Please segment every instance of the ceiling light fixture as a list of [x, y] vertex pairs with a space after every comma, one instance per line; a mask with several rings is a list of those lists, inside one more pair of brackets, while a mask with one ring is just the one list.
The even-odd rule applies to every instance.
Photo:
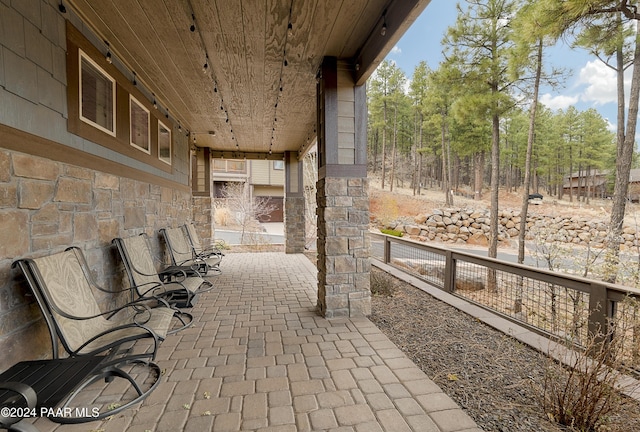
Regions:
[[66, 8], [63, 3], [61, 0], [58, 7], [60, 12], [64, 14], [67, 12]]
[[383, 23], [380, 34], [384, 37], [386, 34], [387, 29], [386, 16], [386, 9], [385, 12], [383, 14]]
[[204, 66], [203, 64], [203, 73], [205, 73], [205, 75], [208, 71], [208, 66], [209, 68], [208, 61], [208, 54], [206, 54]]
[[190, 27], [190, 31], [193, 32], [195, 32], [196, 28], [195, 23], [195, 16], [192, 12], [192, 23]]
[[152, 93], [153, 99], [153, 105], [154, 109], [158, 109], [158, 105], [155, 97], [155, 94]]
[[107, 51], [105, 57], [107, 63], [112, 64], [112, 55], [110, 51], [110, 47], [109, 43], [105, 41], [105, 43], [107, 47]]

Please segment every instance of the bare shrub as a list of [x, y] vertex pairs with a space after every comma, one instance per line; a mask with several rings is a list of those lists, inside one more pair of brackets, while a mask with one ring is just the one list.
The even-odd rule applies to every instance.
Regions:
[[217, 226], [227, 226], [231, 224], [232, 218], [228, 208], [224, 207], [217, 207], [221, 204], [216, 204], [214, 216], [214, 221]]
[[304, 157], [303, 162], [303, 175], [305, 206], [305, 247], [310, 248], [314, 245], [317, 239], [317, 218], [316, 213], [317, 203], [316, 199], [317, 193], [318, 172], [317, 167], [317, 151], [309, 151]]
[[[631, 401], [625, 394], [629, 394], [639, 387], [637, 381], [628, 379], [623, 373], [628, 367], [628, 349], [636, 345], [634, 332], [638, 324], [619, 316], [605, 333], [590, 334], [585, 343], [577, 350], [573, 340], [567, 337], [560, 345], [563, 353], [556, 352], [556, 357], [561, 357], [567, 366], [563, 369], [559, 369], [555, 361], [550, 357], [538, 392], [540, 403], [546, 415], [552, 420], [578, 431], [601, 431], [624, 430], [625, 425], [611, 419], [619, 418]], [[627, 308], [637, 309], [637, 301], [629, 299], [624, 302]]]
[[241, 244], [245, 244], [257, 241], [259, 244], [263, 240], [254, 234], [261, 230], [259, 220], [267, 216], [274, 210], [274, 206], [270, 203], [268, 198], [260, 197], [253, 197], [250, 195], [248, 185], [241, 182], [228, 182], [221, 192], [224, 198], [224, 205], [230, 215], [234, 220], [235, 224], [240, 227], [241, 235]]
[[387, 297], [393, 297], [394, 293], [396, 289], [397, 280], [392, 276], [385, 272], [377, 269], [372, 269], [370, 276], [371, 281], [370, 283], [370, 287], [372, 295], [375, 295]]

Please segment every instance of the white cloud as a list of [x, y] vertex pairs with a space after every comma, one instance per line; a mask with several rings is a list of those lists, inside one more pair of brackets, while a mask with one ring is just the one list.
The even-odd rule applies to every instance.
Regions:
[[577, 80], [577, 84], [586, 86], [581, 93], [580, 99], [585, 102], [592, 102], [596, 105], [603, 105], [608, 103], [617, 101], [616, 80], [616, 73], [611, 69], [600, 61], [590, 61], [579, 71], [579, 75]]
[[[607, 129], [612, 132], [617, 132], [617, 123], [613, 123], [607, 118], [605, 118], [605, 120], [607, 124]], [[636, 139], [637, 141], [637, 138]]]
[[398, 55], [402, 53], [401, 47], [400, 49], [396, 44], [392, 49], [391, 48], [390, 54], [394, 54]]
[[554, 96], [548, 93], [545, 93], [540, 98], [540, 102], [550, 109], [554, 110], [561, 109], [565, 109], [577, 103], [580, 97], [576, 96], [572, 96], [560, 95]]
[[404, 93], [408, 95], [410, 91], [412, 80], [410, 77], [406, 77], [408, 78], [405, 81], [404, 89]]

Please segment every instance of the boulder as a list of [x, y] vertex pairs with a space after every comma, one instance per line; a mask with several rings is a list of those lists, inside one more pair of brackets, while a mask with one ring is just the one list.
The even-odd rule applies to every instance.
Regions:
[[456, 278], [455, 289], [461, 291], [471, 291], [471, 292], [483, 290], [486, 285], [486, 273], [484, 268], [478, 267], [482, 270], [478, 273], [474, 272], [473, 274], [465, 274]]
[[419, 235], [421, 230], [420, 227], [413, 225], [408, 225], [410, 226], [405, 226], [405, 232], [406, 232], [410, 235]]
[[455, 225], [449, 225], [446, 227], [446, 231], [451, 234], [457, 234], [460, 232], [460, 228]]
[[427, 216], [425, 215], [419, 215], [414, 218], [414, 222], [419, 225], [424, 225], [427, 220]]

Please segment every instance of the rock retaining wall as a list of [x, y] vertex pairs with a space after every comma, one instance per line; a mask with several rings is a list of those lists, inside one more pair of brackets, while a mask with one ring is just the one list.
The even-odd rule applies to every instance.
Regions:
[[[431, 215], [419, 215], [412, 221], [400, 221], [390, 224], [389, 228], [403, 232], [412, 239], [423, 241], [438, 241], [446, 243], [473, 244], [485, 245], [488, 243], [490, 215], [488, 209], [468, 209], [436, 209]], [[608, 221], [591, 219], [584, 217], [551, 216], [534, 214], [530, 214], [527, 218], [527, 229], [526, 238], [530, 240], [536, 238], [579, 245], [590, 245], [594, 247], [603, 247], [608, 229]], [[499, 214], [498, 241], [506, 242], [517, 239], [520, 229], [521, 216], [520, 211], [508, 210], [501, 210]], [[639, 235], [634, 227], [625, 226], [620, 241], [623, 247], [631, 248], [640, 245]]]

